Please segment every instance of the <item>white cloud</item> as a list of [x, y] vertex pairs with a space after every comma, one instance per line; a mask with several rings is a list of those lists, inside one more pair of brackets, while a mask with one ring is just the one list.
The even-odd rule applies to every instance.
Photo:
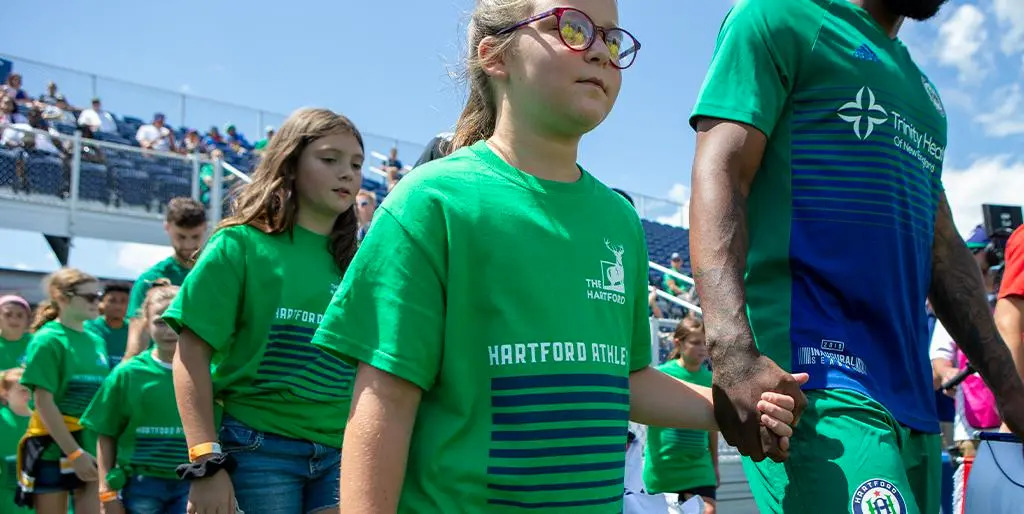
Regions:
[[986, 203], [1016, 205], [1024, 204], [1024, 158], [1019, 157], [1013, 162], [1009, 155], [981, 157], [964, 169], [948, 169], [943, 172], [943, 182], [957, 228], [961, 234], [965, 234], [984, 221], [981, 206]]
[[1001, 25], [1005, 25], [1006, 29], [1001, 38], [1001, 48], [1005, 54], [1010, 55], [1015, 53], [1024, 51], [1024, 9], [1021, 5], [1020, 0], [995, 0], [993, 5], [995, 14]]
[[1022, 93], [1020, 84], [1015, 84], [1008, 86], [1002, 87], [994, 91], [990, 97], [997, 99], [998, 103], [992, 110], [975, 115], [974, 121], [982, 125], [986, 134], [995, 137], [1004, 137], [1014, 135], [1024, 134], [1024, 93]]
[[667, 195], [668, 199], [675, 203], [670, 204], [666, 203], [672, 210], [671, 214], [656, 217], [656, 221], [664, 224], [688, 228], [689, 222], [690, 191], [688, 186], [680, 183], [675, 183], [670, 189]]
[[116, 265], [128, 272], [128, 276], [136, 277], [154, 264], [166, 258], [174, 252], [170, 247], [137, 243], [116, 243]]
[[989, 36], [985, 26], [985, 14], [977, 7], [969, 4], [960, 6], [939, 28], [939, 37], [937, 53], [939, 61], [944, 64], [956, 67], [959, 71], [959, 77], [961, 81], [968, 82], [981, 78], [984, 74], [978, 54]]

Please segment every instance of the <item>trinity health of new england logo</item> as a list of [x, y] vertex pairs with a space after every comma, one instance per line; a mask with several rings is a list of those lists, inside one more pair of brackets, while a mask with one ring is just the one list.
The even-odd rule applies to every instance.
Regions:
[[622, 305], [625, 301], [625, 272], [623, 264], [623, 257], [625, 250], [624, 245], [613, 245], [607, 238], [603, 243], [614, 257], [614, 261], [599, 260], [601, 277], [597, 279], [586, 279], [588, 298], [592, 300], [605, 301]]

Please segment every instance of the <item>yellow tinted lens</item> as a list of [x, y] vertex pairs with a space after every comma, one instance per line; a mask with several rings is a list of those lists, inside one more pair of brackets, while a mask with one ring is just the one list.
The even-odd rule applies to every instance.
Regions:
[[568, 11], [561, 18], [560, 30], [563, 41], [569, 46], [575, 49], [581, 49], [587, 46], [591, 39], [593, 32], [593, 25], [582, 15], [573, 11]]

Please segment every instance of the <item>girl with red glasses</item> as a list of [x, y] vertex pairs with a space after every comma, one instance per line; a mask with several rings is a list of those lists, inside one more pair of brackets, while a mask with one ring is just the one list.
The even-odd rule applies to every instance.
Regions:
[[[469, 28], [469, 100], [457, 124], [450, 156], [425, 164], [402, 180], [383, 202], [313, 341], [315, 345], [358, 365], [342, 460], [341, 502], [346, 512], [491, 513], [528, 508], [538, 512], [621, 512], [624, 478], [624, 453], [628, 419], [667, 426], [715, 429], [709, 389], [688, 385], [650, 368], [651, 342], [647, 312], [647, 250], [640, 220], [628, 202], [576, 164], [580, 139], [606, 119], [620, 90], [623, 69], [633, 63], [640, 43], [619, 26], [615, 0], [478, 0]], [[790, 434], [792, 398], [768, 396], [766, 422], [782, 436]]]

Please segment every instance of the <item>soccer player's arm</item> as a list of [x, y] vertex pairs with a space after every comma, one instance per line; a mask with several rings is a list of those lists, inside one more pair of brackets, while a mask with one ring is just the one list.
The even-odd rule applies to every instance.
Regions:
[[996, 396], [1004, 420], [1017, 434], [1024, 435], [1024, 386], [1014, 364], [1009, 349], [998, 332], [988, 301], [980, 269], [956, 229], [945, 193], [940, 190], [932, 252], [933, 260], [931, 287], [929, 297], [936, 315]]
[[[444, 310], [447, 279], [447, 223], [439, 195], [432, 194], [428, 184], [422, 183], [404, 190], [417, 190], [417, 194], [386, 203], [378, 209], [373, 228], [364, 240], [335, 295], [313, 340], [314, 345], [349, 362], [358, 362], [349, 417], [343, 440], [341, 497], [346, 512], [359, 513], [396, 512], [405, 478], [411, 440], [422, 393], [432, 389], [441, 368], [444, 340]], [[409, 181], [424, 176], [412, 174]]]
[[995, 320], [1000, 334], [1009, 348], [1019, 375], [1024, 379], [1024, 342], [1021, 337], [1024, 332], [1024, 228], [1018, 228], [1013, 234], [1007, 244], [1005, 255], [1005, 263], [1001, 287], [995, 311]]

